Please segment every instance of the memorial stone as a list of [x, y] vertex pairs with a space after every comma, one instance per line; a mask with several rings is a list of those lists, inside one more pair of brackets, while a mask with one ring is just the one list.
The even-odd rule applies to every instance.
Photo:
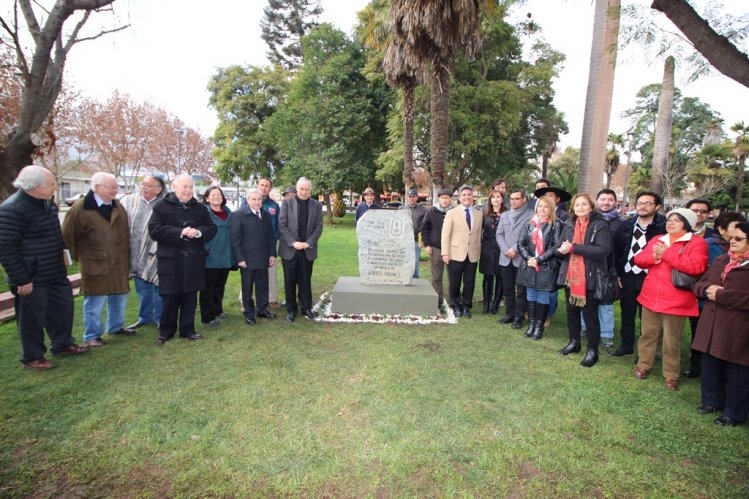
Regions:
[[368, 210], [357, 224], [356, 229], [358, 244], [358, 251], [360, 282], [367, 285], [409, 285], [413, 276], [415, 259], [412, 218], [406, 210]]

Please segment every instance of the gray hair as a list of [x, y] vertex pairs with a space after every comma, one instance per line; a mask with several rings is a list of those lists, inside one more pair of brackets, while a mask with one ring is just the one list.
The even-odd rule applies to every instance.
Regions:
[[296, 186], [298, 186], [301, 184], [309, 184], [309, 185], [311, 189], [312, 184], [311, 180], [303, 176], [297, 180]]
[[13, 187], [26, 191], [33, 190], [45, 184], [50, 176], [54, 177], [50, 171], [42, 166], [34, 165], [28, 165], [21, 170], [13, 183]]
[[252, 188], [247, 191], [246, 197], [249, 197], [250, 194], [258, 194], [262, 196], [262, 194], [259, 189], [255, 188]]
[[104, 184], [105, 180], [110, 179], [117, 183], [116, 178], [113, 174], [105, 172], [100, 171], [93, 174], [91, 178], [91, 188]]
[[179, 180], [183, 178], [189, 179], [192, 182], [194, 182], [192, 176], [188, 174], [184, 173], [181, 173], [176, 175], [173, 179], [171, 183], [173, 185]]

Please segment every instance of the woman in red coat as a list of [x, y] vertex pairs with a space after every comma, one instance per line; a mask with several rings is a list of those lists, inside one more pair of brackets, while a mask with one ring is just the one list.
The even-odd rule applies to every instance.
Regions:
[[681, 349], [681, 338], [686, 318], [699, 316], [697, 300], [692, 291], [677, 288], [673, 285], [671, 276], [673, 269], [692, 276], [699, 276], [706, 270], [708, 261], [708, 245], [701, 237], [693, 237], [692, 230], [696, 223], [696, 215], [691, 210], [682, 208], [670, 211], [667, 215], [666, 234], [662, 236], [651, 239], [646, 248], [635, 257], [635, 264], [648, 271], [638, 301], [642, 306], [641, 328], [642, 334], [638, 344], [639, 361], [633, 375], [643, 380], [649, 375], [655, 360], [656, 349], [661, 329], [663, 333], [663, 366], [664, 386], [671, 390], [677, 390], [680, 371]]
[[696, 410], [704, 415], [724, 410], [723, 415], [713, 421], [720, 426], [732, 426], [746, 422], [749, 411], [749, 325], [749, 248], [749, 223], [744, 222], [737, 225], [731, 235], [729, 252], [717, 258], [708, 271], [692, 289], [697, 296], [705, 299], [703, 311], [698, 324], [693, 349], [703, 352], [701, 373], [702, 403]]

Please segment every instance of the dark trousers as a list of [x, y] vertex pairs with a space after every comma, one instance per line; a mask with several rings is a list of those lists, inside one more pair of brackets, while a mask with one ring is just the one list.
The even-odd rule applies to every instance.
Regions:
[[584, 307], [580, 307], [572, 304], [567, 299], [567, 326], [570, 339], [580, 341], [581, 337], [581, 314], [585, 321], [586, 327], [587, 348], [598, 348], [600, 340], [600, 324], [598, 316], [598, 311], [599, 303], [594, 296], [594, 291], [588, 290], [586, 293], [586, 303]]
[[224, 312], [223, 307], [223, 301], [226, 283], [229, 275], [230, 269], [221, 269], [207, 268], [205, 271], [205, 289], [201, 291], [199, 296], [201, 319], [201, 323], [208, 323], [214, 320]]
[[[269, 281], [267, 268], [259, 269], [248, 269], [240, 269], [241, 275], [242, 299], [246, 317], [253, 317], [258, 313], [262, 314], [266, 313], [269, 301]], [[253, 302], [253, 287], [256, 300]]]
[[162, 295], [162, 304], [163, 306], [161, 319], [159, 327], [161, 337], [168, 338], [172, 338], [178, 330], [181, 337], [186, 337], [192, 335], [195, 331], [194, 323], [197, 304], [197, 292], [182, 293]]
[[621, 328], [620, 332], [621, 340], [621, 348], [634, 351], [635, 333], [635, 318], [639, 311], [641, 315], [641, 308], [637, 300], [642, 288], [647, 273], [634, 274], [625, 272], [623, 276], [621, 276], [622, 286], [620, 302], [621, 312]]
[[10, 288], [15, 296], [15, 307], [17, 326], [22, 348], [22, 354], [21, 361], [25, 363], [43, 358], [46, 351], [44, 340], [45, 329], [50, 339], [52, 352], [55, 353], [74, 343], [72, 332], [74, 306], [71, 285], [67, 280], [57, 285], [33, 286], [32, 294], [25, 296], [15, 295], [16, 287]]
[[701, 376], [702, 404], [717, 408], [724, 408], [724, 414], [735, 422], [742, 423], [746, 421], [749, 410], [749, 366], [737, 364], [719, 359], [707, 353], [701, 353]]
[[[702, 352], [690, 348], [690, 365], [689, 370], [694, 374], [700, 374], [701, 370], [701, 360]], [[698, 323], [703, 310], [703, 308], [699, 308], [699, 317], [690, 317], [689, 319], [691, 335], [690, 347], [693, 342], [696, 334], [697, 328]]]
[[506, 266], [500, 266], [505, 305], [506, 315], [518, 319], [522, 319], [526, 309], [526, 291], [525, 287], [515, 282], [518, 268], [511, 264]]
[[311, 275], [312, 275], [314, 261], [308, 260], [303, 251], [297, 251], [292, 259], [283, 259], [284, 279], [287, 309], [287, 311], [297, 313], [300, 305], [302, 312], [304, 312], [312, 309]]
[[449, 303], [452, 308], [461, 308], [470, 309], [472, 306], [472, 302], [475, 286], [475, 279], [477, 268], [477, 262], [472, 262], [467, 258], [463, 261], [450, 260], [448, 264], [449, 296]]

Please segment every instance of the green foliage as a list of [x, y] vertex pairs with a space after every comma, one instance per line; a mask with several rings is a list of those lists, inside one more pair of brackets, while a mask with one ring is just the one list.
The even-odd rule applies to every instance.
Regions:
[[270, 62], [289, 70], [295, 70], [302, 62], [303, 50], [301, 39], [312, 29], [318, 25], [316, 20], [323, 12], [319, 0], [268, 0], [268, 5], [264, 9], [264, 15], [261, 21], [261, 36], [269, 48], [267, 55]]

